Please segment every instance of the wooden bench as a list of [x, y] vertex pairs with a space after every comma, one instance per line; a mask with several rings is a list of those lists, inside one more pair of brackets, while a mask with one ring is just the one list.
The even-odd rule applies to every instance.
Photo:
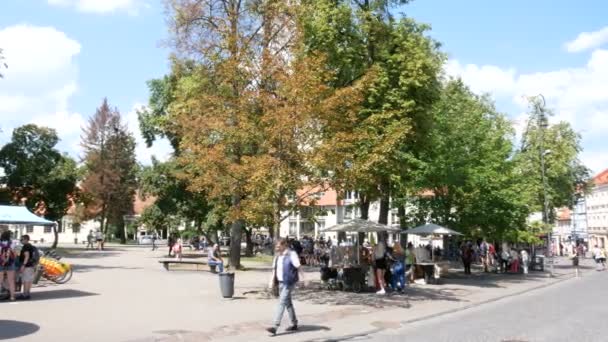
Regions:
[[[197, 265], [197, 271], [199, 265], [207, 265], [209, 264], [205, 261], [189, 260], [159, 260], [159, 263], [162, 263], [164, 268], [168, 271], [169, 271], [169, 264], [180, 264]], [[216, 265], [209, 265], [209, 268], [212, 273], [217, 273], [216, 269]]]

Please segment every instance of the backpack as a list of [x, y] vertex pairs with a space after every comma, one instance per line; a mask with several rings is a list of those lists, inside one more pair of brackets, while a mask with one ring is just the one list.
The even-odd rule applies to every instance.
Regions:
[[15, 261], [16, 257], [15, 251], [11, 248], [11, 241], [3, 241], [1, 242], [0, 243], [0, 266], [4, 267], [6, 266], [13, 265]]
[[28, 267], [32, 267], [37, 266], [40, 260], [40, 254], [39, 249], [32, 245], [32, 250], [30, 258], [31, 259], [27, 262], [31, 265]]

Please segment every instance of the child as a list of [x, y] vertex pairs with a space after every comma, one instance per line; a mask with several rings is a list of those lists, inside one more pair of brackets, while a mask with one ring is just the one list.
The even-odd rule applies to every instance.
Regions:
[[182, 240], [180, 237], [174, 245], [173, 244], [172, 250], [175, 256], [175, 258], [181, 261], [182, 259], [182, 246], [183, 248]]

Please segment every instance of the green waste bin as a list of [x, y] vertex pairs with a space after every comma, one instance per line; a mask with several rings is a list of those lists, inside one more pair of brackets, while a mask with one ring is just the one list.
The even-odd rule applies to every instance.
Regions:
[[222, 292], [222, 297], [227, 298], [232, 298], [234, 294], [234, 284], [235, 274], [231, 272], [225, 272], [219, 274], [219, 279], [221, 294]]

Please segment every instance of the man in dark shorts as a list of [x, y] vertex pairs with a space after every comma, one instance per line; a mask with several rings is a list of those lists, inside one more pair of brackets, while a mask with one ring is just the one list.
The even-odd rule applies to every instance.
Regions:
[[34, 278], [36, 262], [34, 259], [34, 255], [37, 248], [30, 244], [30, 239], [29, 235], [23, 235], [21, 238], [21, 242], [23, 245], [19, 257], [19, 266], [20, 264], [19, 273], [23, 285], [23, 289], [21, 299], [28, 300], [30, 299], [30, 292]]

